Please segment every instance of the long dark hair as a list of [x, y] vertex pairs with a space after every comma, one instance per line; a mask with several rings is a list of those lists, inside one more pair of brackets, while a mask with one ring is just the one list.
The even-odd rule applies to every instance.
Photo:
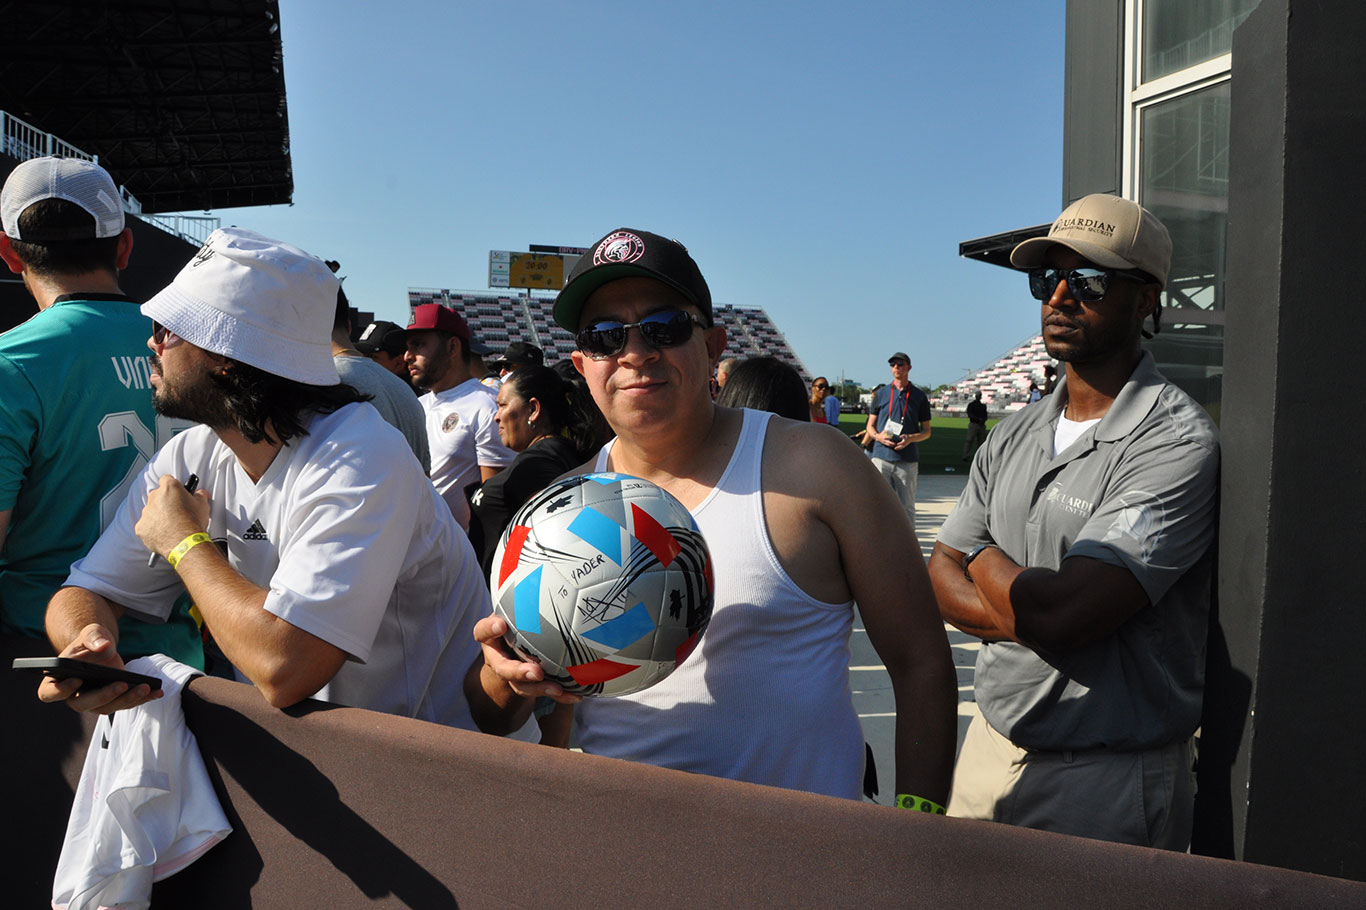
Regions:
[[557, 370], [539, 365], [523, 366], [504, 377], [503, 384], [525, 401], [535, 398], [541, 405], [541, 416], [537, 426], [542, 431], [566, 436], [573, 444], [580, 457], [586, 459], [606, 441], [595, 425], [594, 416], [605, 425], [591, 395], [581, 396], [573, 382], [564, 378]]
[[810, 401], [805, 384], [795, 369], [774, 357], [762, 356], [744, 360], [729, 373], [728, 380], [717, 400], [717, 405], [769, 411], [792, 420], [810, 421]]
[[210, 378], [224, 398], [227, 413], [235, 426], [248, 441], [255, 443], [263, 441], [274, 443], [266, 428], [268, 423], [274, 430], [280, 444], [284, 444], [295, 438], [307, 435], [303, 418], [308, 413], [329, 414], [350, 403], [368, 401], [373, 397], [343, 383], [329, 386], [309, 385], [275, 375], [238, 361], [233, 361], [229, 369], [210, 372]]

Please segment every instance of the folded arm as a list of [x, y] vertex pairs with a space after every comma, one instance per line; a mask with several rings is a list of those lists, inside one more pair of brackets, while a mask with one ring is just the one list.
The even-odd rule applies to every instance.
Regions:
[[1046, 653], [1065, 654], [1085, 647], [1111, 634], [1149, 602], [1147, 594], [1130, 570], [1085, 556], [1066, 558], [1058, 570], [1021, 567], [994, 545], [982, 550], [969, 566], [970, 581], [960, 567], [965, 554], [940, 542], [936, 544], [929, 568], [944, 620], [963, 631], [987, 641], [1011, 640]]

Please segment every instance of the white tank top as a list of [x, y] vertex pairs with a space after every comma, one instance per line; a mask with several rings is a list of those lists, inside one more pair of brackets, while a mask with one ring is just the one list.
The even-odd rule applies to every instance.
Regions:
[[[852, 704], [848, 673], [853, 603], [829, 604], [810, 597], [795, 584], [780, 565], [767, 532], [761, 492], [761, 461], [769, 413], [746, 410], [739, 440], [716, 489], [692, 512], [708, 544], [714, 567], [715, 602], [712, 620], [697, 650], [668, 679], [631, 696], [586, 699], [576, 706], [575, 723], [579, 745], [587, 752], [698, 773], [860, 800], [865, 760], [862, 730]], [[596, 471], [606, 470], [610, 441], [597, 457]]]

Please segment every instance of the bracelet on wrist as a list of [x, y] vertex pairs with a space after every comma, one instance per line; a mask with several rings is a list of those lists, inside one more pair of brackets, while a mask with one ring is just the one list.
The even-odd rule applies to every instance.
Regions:
[[166, 559], [169, 565], [174, 569], [187, 553], [195, 547], [203, 543], [210, 542], [211, 538], [204, 532], [197, 532], [186, 537], [167, 554]]
[[944, 815], [946, 811], [944, 806], [930, 800], [910, 794], [897, 794], [895, 806], [900, 809], [906, 809], [928, 813]]

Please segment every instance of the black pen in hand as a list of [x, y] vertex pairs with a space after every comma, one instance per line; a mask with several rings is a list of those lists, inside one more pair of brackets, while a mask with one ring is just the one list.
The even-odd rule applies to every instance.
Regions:
[[[198, 484], [198, 479], [197, 475], [192, 473], [184, 484], [186, 492], [190, 494], [194, 493]], [[159, 554], [154, 551], [150, 555], [147, 564], [149, 568], [154, 566], [155, 562], [158, 558]]]

